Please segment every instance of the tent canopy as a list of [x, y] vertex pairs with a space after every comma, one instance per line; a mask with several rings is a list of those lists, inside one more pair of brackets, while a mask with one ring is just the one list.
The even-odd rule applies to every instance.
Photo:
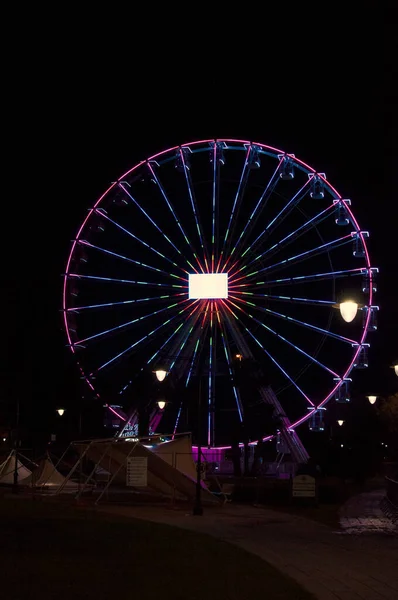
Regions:
[[31, 471], [25, 467], [21, 461], [15, 455], [15, 451], [12, 451], [6, 459], [0, 466], [0, 484], [6, 484], [10, 485], [14, 484], [15, 460], [17, 463], [17, 467], [18, 479], [16, 483], [26, 485], [26, 479], [31, 475]]

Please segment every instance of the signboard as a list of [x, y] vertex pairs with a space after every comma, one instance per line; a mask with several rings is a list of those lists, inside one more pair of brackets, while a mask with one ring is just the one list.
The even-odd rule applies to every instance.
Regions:
[[133, 487], [147, 487], [147, 457], [127, 457], [126, 474], [126, 485]]
[[292, 497], [310, 497], [314, 498], [316, 495], [316, 482], [315, 478], [308, 475], [299, 475], [294, 477], [292, 481]]

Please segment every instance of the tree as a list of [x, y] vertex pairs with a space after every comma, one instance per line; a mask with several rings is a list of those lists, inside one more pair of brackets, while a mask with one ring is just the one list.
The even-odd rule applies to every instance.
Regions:
[[398, 459], [398, 392], [381, 401], [378, 411], [380, 420], [385, 430], [389, 435], [389, 440], [390, 454], [396, 459]]
[[383, 402], [382, 400], [378, 410], [380, 418], [387, 431], [391, 433], [398, 433], [398, 392], [386, 398]]

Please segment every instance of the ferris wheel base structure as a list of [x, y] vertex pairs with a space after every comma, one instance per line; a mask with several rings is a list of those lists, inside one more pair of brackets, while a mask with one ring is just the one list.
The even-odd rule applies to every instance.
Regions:
[[[234, 139], [209, 139], [187, 143], [167, 149], [140, 162], [117, 179], [92, 206], [73, 240], [64, 275], [63, 312], [67, 343], [93, 396], [116, 418], [124, 422], [120, 436], [131, 435], [138, 422], [139, 393], [135, 389], [137, 372], [161, 370], [183, 386], [184, 391], [161, 411], [147, 394], [150, 431], [193, 431], [206, 451], [224, 452], [258, 410], [260, 425], [250, 439], [282, 441], [296, 463], [309, 458], [295, 430], [306, 421], [311, 431], [323, 431], [326, 406], [333, 399], [339, 404], [350, 402], [350, 371], [368, 367], [368, 333], [377, 330], [377, 308], [373, 302], [377, 269], [371, 266], [367, 244], [368, 232], [361, 229], [351, 207], [351, 201], [340, 194], [323, 174], [290, 153], [261, 143]], [[341, 322], [335, 309], [347, 293], [358, 302], [358, 317], [350, 324]], [[243, 362], [256, 364], [266, 377], [258, 376], [255, 393], [250, 387], [251, 373], [242, 376]], [[196, 427], [193, 406], [198, 397], [198, 388], [202, 390], [204, 421]], [[266, 419], [269, 406], [279, 421], [279, 431]], [[126, 415], [121, 407], [130, 406]]]

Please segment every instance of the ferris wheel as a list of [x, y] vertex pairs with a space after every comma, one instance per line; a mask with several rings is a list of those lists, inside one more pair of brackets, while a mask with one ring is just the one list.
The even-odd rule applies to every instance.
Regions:
[[[90, 209], [73, 241], [64, 276], [63, 316], [69, 346], [88, 385], [109, 410], [125, 421], [127, 417], [119, 408], [134, 386], [133, 373], [138, 364], [151, 372], [162, 369], [179, 384], [177, 397], [162, 410], [154, 407], [150, 424], [154, 432], [163, 418], [169, 432], [185, 430], [194, 417], [190, 392], [200, 382], [205, 418], [203, 425], [207, 447], [218, 448], [228, 446], [228, 433], [252, 417], [258, 427], [257, 439], [269, 439], [274, 433], [262, 429], [262, 408], [271, 405], [291, 433], [307, 420], [312, 430], [323, 429], [323, 412], [331, 399], [348, 403], [351, 369], [368, 367], [368, 332], [376, 330], [377, 306], [373, 305], [377, 269], [371, 266], [367, 244], [368, 233], [360, 228], [348, 199], [341, 196], [325, 176], [293, 155], [260, 143], [239, 140], [219, 139], [198, 141], [167, 149], [135, 165], [107, 189]], [[350, 323], [344, 320], [336, 308], [345, 300], [351, 300], [355, 309]]]

